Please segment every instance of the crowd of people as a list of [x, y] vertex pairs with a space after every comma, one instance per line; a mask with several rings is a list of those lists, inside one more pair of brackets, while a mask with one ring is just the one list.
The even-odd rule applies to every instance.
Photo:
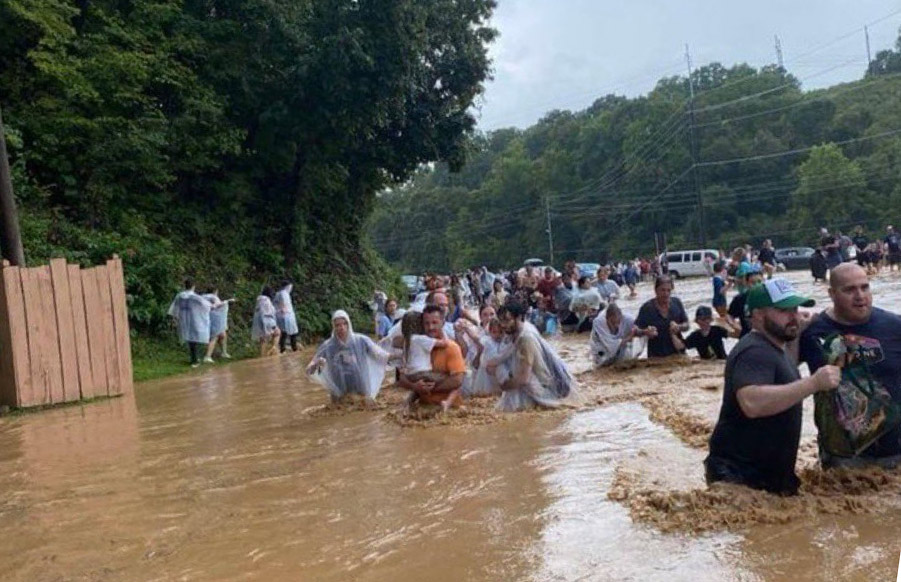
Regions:
[[[636, 260], [602, 266], [590, 277], [570, 260], [560, 273], [548, 265], [494, 273], [483, 267], [450, 276], [426, 275], [423, 288], [404, 309], [398, 300], [377, 291], [372, 305], [377, 340], [355, 332], [349, 314], [341, 309], [332, 314], [332, 335], [319, 346], [307, 367], [307, 374], [325, 387], [334, 403], [354, 394], [372, 403], [391, 369], [398, 387], [406, 392], [405, 412], [424, 405], [438, 405], [443, 412], [462, 407], [472, 398], [495, 398], [498, 411], [564, 407], [577, 399], [577, 388], [569, 369], [544, 336], [588, 331], [587, 346], [592, 363], [599, 368], [638, 357], [667, 358], [693, 351], [699, 358], [725, 360], [723, 402], [704, 465], [708, 482], [732, 482], [781, 494], [795, 494], [800, 486], [795, 470], [804, 398], [815, 394], [822, 466], [897, 465], [901, 457], [901, 316], [873, 306], [869, 280], [885, 263], [891, 270], [901, 263], [901, 238], [890, 225], [883, 240], [871, 241], [857, 228], [852, 237], [822, 229], [811, 267], [813, 278], [826, 280], [832, 305], [818, 313], [798, 309], [814, 307], [814, 301], [797, 293], [789, 280], [780, 277], [772, 242], [767, 239], [758, 250], [743, 246], [709, 259], [711, 302], [694, 310], [695, 330], [691, 332], [688, 314], [663, 261]], [[192, 365], [211, 360], [218, 344], [227, 359], [228, 303], [220, 299], [215, 288], [200, 296], [188, 280], [170, 307], [183, 341], [188, 344]], [[276, 291], [266, 286], [258, 298], [251, 332], [263, 355], [298, 348], [298, 325], [291, 301], [292, 284], [285, 280]], [[654, 294], [633, 314], [622, 309], [623, 297], [635, 298], [637, 285], [644, 280], [653, 285]], [[806, 363], [811, 373], [802, 379], [798, 366]], [[730, 337], [739, 339], [729, 352], [724, 341]]]

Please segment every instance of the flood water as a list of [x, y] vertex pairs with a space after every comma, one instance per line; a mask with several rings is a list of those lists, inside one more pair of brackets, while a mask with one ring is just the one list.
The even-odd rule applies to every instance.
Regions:
[[[816, 514], [789, 523], [701, 533], [666, 533], [634, 519], [626, 506], [607, 497], [618, 466], [636, 462], [650, 468], [651, 480], [663, 487], [703, 487], [702, 449], [686, 445], [667, 426], [652, 421], [641, 401], [625, 401], [563, 413], [530, 414], [496, 423], [404, 427], [389, 421], [385, 410], [311, 415], [328, 401], [323, 390], [304, 379], [303, 368], [310, 353], [231, 364], [136, 386], [136, 396], [0, 420], [0, 579], [13, 581], [298, 580], [422, 581], [581, 580], [894, 580], [900, 550], [901, 510], [895, 505], [875, 514]], [[874, 281], [878, 306], [901, 309], [901, 277], [883, 275]], [[676, 292], [690, 309], [709, 300], [709, 281], [679, 282]], [[586, 368], [582, 336], [560, 340], [575, 368]], [[826, 288], [809, 285], [805, 274], [790, 275], [822, 301]], [[716, 415], [716, 393], [706, 396], [705, 415]], [[622, 302], [625, 311], [637, 311], [639, 300]], [[652, 295], [649, 286], [642, 285], [640, 300]], [[812, 423], [808, 409], [804, 433], [810, 435]]]

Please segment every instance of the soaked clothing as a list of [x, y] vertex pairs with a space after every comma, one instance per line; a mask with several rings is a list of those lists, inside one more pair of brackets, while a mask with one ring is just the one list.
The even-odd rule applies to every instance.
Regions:
[[642, 350], [644, 346], [642, 337], [638, 340], [639, 348], [634, 350], [636, 339], [623, 344], [622, 340], [629, 334], [634, 324], [634, 320], [630, 315], [623, 313], [620, 324], [616, 331], [612, 332], [609, 327], [606, 316], [602, 313], [597, 316], [593, 323], [589, 343], [589, 350], [594, 366], [603, 366], [617, 362], [635, 358]]
[[[819, 345], [824, 339], [838, 333], [854, 358], [858, 358], [868, 369], [874, 380], [887, 390], [893, 402], [901, 405], [901, 316], [879, 308], [874, 307], [869, 321], [863, 324], [850, 326], [838, 323], [825, 313], [817, 315], [801, 336], [799, 351], [800, 360], [807, 363], [812, 374], [826, 363], [826, 356]], [[857, 456], [861, 458], [873, 460], [901, 455], [901, 427], [897, 427], [882, 436]], [[825, 450], [820, 442], [820, 459], [826, 467], [837, 460]]]
[[666, 316], [662, 315], [657, 307], [655, 299], [650, 299], [642, 305], [635, 323], [640, 329], [645, 329], [650, 326], [654, 326], [658, 332], [657, 337], [648, 339], [648, 358], [665, 357], [679, 353], [673, 343], [669, 330], [671, 322], [681, 324], [688, 323], [688, 318], [681, 301], [676, 297], [671, 297], [669, 309]]
[[564, 363], [530, 323], [524, 323], [524, 328], [514, 343], [514, 348], [510, 353], [512, 373], [513, 377], [518, 377], [527, 369], [526, 382], [515, 389], [504, 391], [497, 405], [498, 410], [506, 412], [525, 410], [537, 407], [554, 408], [564, 405], [564, 399], [574, 395], [575, 389], [574, 380]]
[[695, 349], [701, 359], [719, 359], [724, 360], [727, 358], [725, 348], [723, 341], [728, 336], [728, 332], [720, 326], [712, 325], [706, 337], [700, 330], [696, 330], [689, 335], [684, 342], [687, 349]]
[[314, 359], [322, 358], [327, 362], [312, 375], [312, 379], [325, 387], [333, 398], [337, 399], [349, 394], [356, 394], [373, 399], [378, 395], [385, 373], [389, 354], [378, 346], [367, 336], [354, 333], [349, 318], [345, 312], [337, 311], [332, 320], [339, 318], [347, 320], [349, 328], [347, 340], [342, 342], [333, 331], [331, 338], [322, 343], [315, 354]]
[[774, 345], [760, 334], [753, 332], [741, 339], [729, 355], [726, 365], [723, 401], [718, 420], [709, 444], [709, 455], [705, 461], [707, 483], [723, 481], [736, 483], [781, 494], [796, 494], [800, 483], [795, 473], [795, 466], [801, 431], [802, 407], [800, 402], [779, 414], [758, 418], [748, 418], [741, 409], [737, 397], [738, 391], [750, 385], [783, 385], [797, 381], [800, 377], [797, 368], [782, 349]]
[[745, 307], [747, 298], [747, 292], [742, 292], [735, 296], [729, 306], [728, 313], [734, 320], [739, 321], [741, 328], [740, 337], [742, 338], [746, 336], [751, 330], [750, 315], [746, 313]]

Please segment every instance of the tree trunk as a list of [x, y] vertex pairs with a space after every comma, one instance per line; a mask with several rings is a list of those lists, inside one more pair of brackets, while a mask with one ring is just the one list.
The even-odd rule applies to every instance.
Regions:
[[8, 260], [12, 265], [25, 266], [24, 253], [21, 238], [17, 211], [13, 192], [10, 169], [8, 160], [2, 114], [2, 109], [0, 109], [0, 250], [4, 259]]

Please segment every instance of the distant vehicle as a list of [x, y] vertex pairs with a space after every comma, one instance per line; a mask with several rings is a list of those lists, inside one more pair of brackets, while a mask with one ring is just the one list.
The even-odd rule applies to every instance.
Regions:
[[600, 268], [600, 264], [596, 263], [576, 263], [576, 267], [579, 271], [580, 276], [585, 276], [593, 278], [596, 276], [597, 272]]
[[531, 266], [535, 268], [541, 267], [545, 266], [543, 259], [537, 258], [526, 259], [523, 263], [523, 266]]
[[810, 259], [815, 251], [812, 247], [789, 247], [775, 250], [775, 259], [778, 265], [780, 263], [788, 270], [810, 269]]
[[411, 300], [415, 297], [420, 290], [419, 278], [414, 275], [402, 275], [401, 277], [402, 281], [408, 289], [408, 295]]
[[674, 278], [694, 276], [706, 276], [712, 274], [712, 265], [717, 259], [719, 255], [718, 251], [714, 249], [694, 249], [696, 250], [673, 251], [661, 254], [659, 258], [661, 262], [666, 261], [668, 268], [668, 273]]

